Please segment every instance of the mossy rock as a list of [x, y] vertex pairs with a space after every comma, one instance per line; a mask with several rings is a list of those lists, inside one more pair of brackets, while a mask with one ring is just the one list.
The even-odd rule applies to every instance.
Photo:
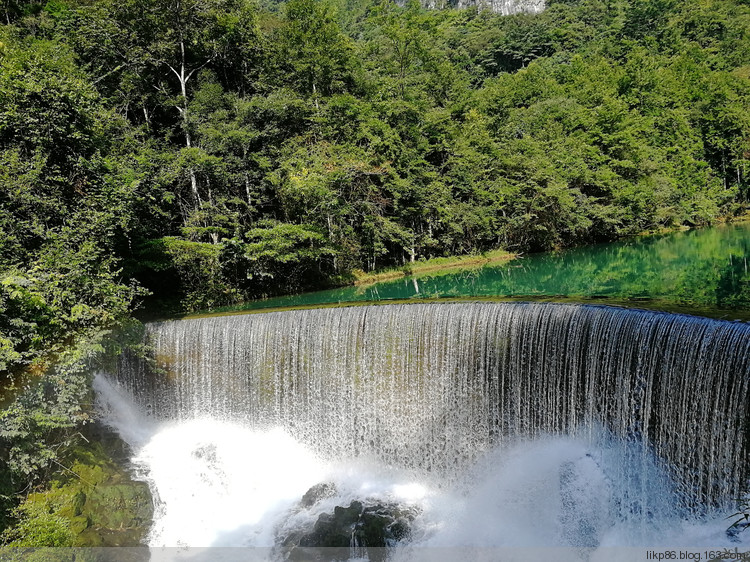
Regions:
[[[153, 504], [147, 484], [133, 480], [127, 469], [112, 458], [127, 459], [125, 446], [104, 429], [96, 428], [63, 458], [65, 468], [59, 471], [46, 490], [29, 495], [18, 508], [19, 524], [5, 533], [5, 539], [10, 545], [39, 547], [54, 546], [106, 547], [111, 546], [138, 546], [143, 544], [153, 516]], [[106, 439], [93, 439], [105, 434]]]
[[115, 484], [102, 484], [92, 490], [86, 503], [84, 513], [94, 522], [104, 528], [122, 528], [139, 527], [150, 521], [152, 514], [151, 499], [147, 485], [141, 481]]
[[70, 523], [69, 527], [74, 535], [78, 536], [87, 530], [91, 525], [91, 521], [88, 517], [81, 515], [73, 517], [69, 519]]

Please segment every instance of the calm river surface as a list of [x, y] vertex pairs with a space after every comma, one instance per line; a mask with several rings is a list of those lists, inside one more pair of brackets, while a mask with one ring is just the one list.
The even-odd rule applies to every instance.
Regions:
[[658, 235], [638, 237], [614, 243], [592, 245], [559, 252], [527, 255], [509, 262], [402, 278], [366, 286], [356, 286], [248, 302], [240, 307], [220, 309], [226, 311], [366, 301], [384, 301], [397, 299], [486, 298], [596, 302], [686, 312], [729, 319], [750, 320], [750, 271], [748, 267], [750, 252], [750, 222]]

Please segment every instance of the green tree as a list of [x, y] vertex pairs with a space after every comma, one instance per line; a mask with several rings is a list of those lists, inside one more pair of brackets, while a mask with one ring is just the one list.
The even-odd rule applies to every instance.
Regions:
[[305, 96], [311, 97], [318, 108], [320, 97], [349, 90], [353, 87], [354, 79], [352, 66], [352, 48], [350, 40], [344, 35], [338, 23], [333, 5], [322, 0], [291, 0], [285, 4], [283, 23], [279, 31], [277, 42], [276, 78]]

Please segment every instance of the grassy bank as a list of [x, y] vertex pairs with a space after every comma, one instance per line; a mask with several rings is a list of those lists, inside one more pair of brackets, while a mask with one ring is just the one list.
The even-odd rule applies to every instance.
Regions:
[[374, 283], [396, 279], [404, 277], [460, 268], [481, 266], [490, 263], [508, 261], [514, 259], [517, 255], [500, 249], [482, 254], [433, 258], [425, 260], [418, 260], [397, 268], [391, 268], [369, 273], [358, 270], [354, 271], [354, 285], [369, 285]]

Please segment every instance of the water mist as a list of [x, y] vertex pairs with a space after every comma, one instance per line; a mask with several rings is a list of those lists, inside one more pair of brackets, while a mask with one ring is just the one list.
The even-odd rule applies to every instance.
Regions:
[[[394, 546], [388, 556], [455, 555], [454, 549], [471, 549], [475, 557], [529, 553], [528, 548], [565, 549], [554, 557], [594, 560], [610, 547], [655, 547], [726, 548], [744, 544], [723, 533], [728, 524], [723, 518], [746, 488], [748, 405], [750, 386], [750, 325], [680, 315], [594, 306], [515, 303], [455, 303], [334, 308], [169, 321], [146, 326], [150, 357], [124, 356], [117, 373], [96, 379], [101, 408], [135, 450], [134, 464], [152, 484], [159, 510], [150, 540], [152, 546], [248, 546], [269, 548], [268, 557], [281, 555], [273, 547], [327, 513], [354, 500], [393, 501], [413, 510], [410, 538]], [[322, 482], [332, 482], [336, 491], [308, 508], [298, 504], [307, 489]]]

